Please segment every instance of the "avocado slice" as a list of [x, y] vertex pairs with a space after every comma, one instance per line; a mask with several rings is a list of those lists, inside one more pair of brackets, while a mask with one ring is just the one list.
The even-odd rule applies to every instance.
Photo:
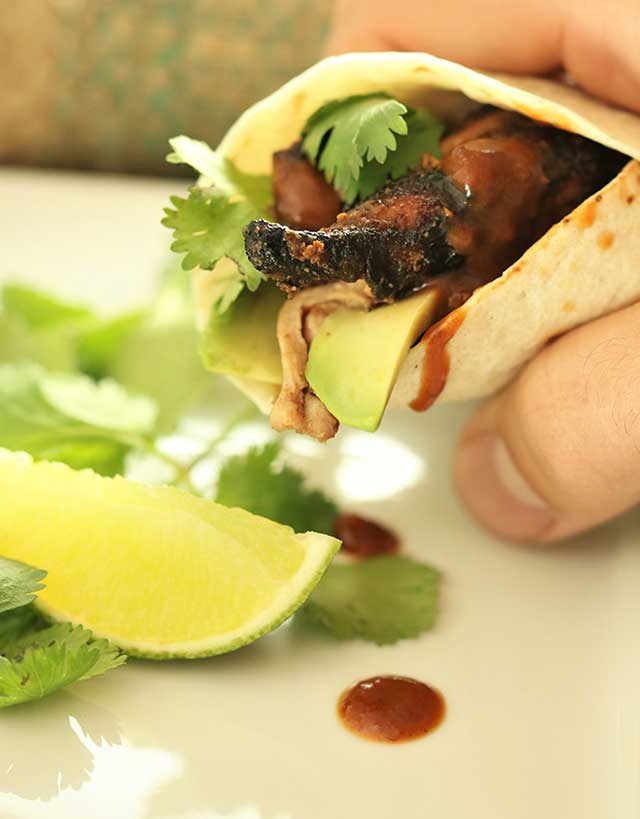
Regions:
[[344, 309], [337, 310], [325, 319], [311, 345], [306, 372], [307, 379], [316, 394], [335, 417], [345, 424], [368, 431], [375, 431], [379, 425], [401, 365], [417, 337], [433, 322], [438, 302], [438, 291], [430, 288], [408, 299], [367, 312]]
[[282, 379], [279, 348], [276, 333], [278, 312], [285, 298], [276, 287], [268, 283], [263, 283], [257, 292], [244, 291], [222, 316], [212, 310], [208, 323], [201, 338], [200, 351], [206, 369], [213, 371], [256, 381], [279, 385]]

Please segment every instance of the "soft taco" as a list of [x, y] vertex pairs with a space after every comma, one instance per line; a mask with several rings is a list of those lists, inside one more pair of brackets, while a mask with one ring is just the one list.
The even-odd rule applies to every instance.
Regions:
[[590, 98], [566, 81], [482, 73], [423, 53], [349, 54], [322, 61], [240, 116], [216, 151], [183, 136], [174, 140], [171, 161], [189, 163], [202, 175], [187, 199], [175, 197], [164, 223], [175, 231], [174, 250], [186, 253], [184, 266], [192, 269], [205, 366], [226, 374], [269, 413], [276, 429], [292, 429], [325, 440], [335, 434], [339, 422], [373, 431], [388, 406], [425, 410], [435, 402], [458, 401], [487, 395], [503, 386], [548, 340], [580, 324], [640, 299], [640, 163], [640, 117]]

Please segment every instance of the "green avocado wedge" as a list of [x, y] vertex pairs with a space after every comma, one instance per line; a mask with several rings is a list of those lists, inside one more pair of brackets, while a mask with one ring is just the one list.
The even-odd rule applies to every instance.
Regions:
[[278, 313], [285, 298], [275, 286], [264, 283], [256, 293], [246, 291], [221, 315], [212, 310], [208, 323], [201, 338], [200, 349], [205, 368], [210, 371], [277, 385], [281, 384], [281, 366], [276, 331]]
[[326, 318], [310, 347], [306, 376], [315, 393], [339, 421], [353, 427], [373, 432], [378, 428], [401, 366], [411, 346], [433, 321], [438, 303], [438, 292], [434, 289], [427, 289], [411, 298], [367, 312], [341, 309]]

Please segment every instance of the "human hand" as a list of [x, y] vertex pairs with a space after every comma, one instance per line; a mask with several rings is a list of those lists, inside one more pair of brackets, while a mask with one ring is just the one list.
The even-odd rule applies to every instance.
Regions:
[[[472, 513], [488, 528], [512, 540], [554, 541], [588, 529], [640, 502], [640, 303], [583, 326], [548, 345], [505, 390], [479, 409], [463, 432], [455, 461], [455, 477], [460, 494]], [[619, 0], [605, 5], [597, 0], [542, 0], [511, 4], [490, 0], [481, 4], [463, 0], [454, 6], [443, 0], [397, 0], [393, 3], [367, 0], [337, 0], [329, 51], [423, 50], [476, 68], [538, 75], [564, 69], [587, 91], [612, 103], [640, 111], [640, 6], [636, 0]]]

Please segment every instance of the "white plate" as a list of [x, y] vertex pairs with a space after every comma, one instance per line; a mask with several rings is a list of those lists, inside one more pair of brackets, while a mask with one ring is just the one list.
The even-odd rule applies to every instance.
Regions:
[[[637, 819], [640, 815], [640, 564], [637, 513], [562, 548], [530, 549], [506, 545], [483, 533], [467, 519], [452, 492], [449, 469], [454, 438], [469, 408], [440, 408], [423, 417], [407, 412], [394, 415], [375, 436], [345, 430], [326, 447], [296, 440], [291, 456], [346, 507], [385, 520], [401, 533], [406, 551], [435, 563], [446, 572], [441, 617], [433, 633], [383, 649], [362, 643], [337, 643], [302, 636], [290, 627], [230, 656], [190, 663], [132, 662], [124, 669], [37, 704], [0, 713], [0, 818], [15, 819], [424, 819]], [[2, 272], [115, 309], [146, 298], [163, 259], [168, 237], [158, 223], [166, 196], [181, 186], [169, 182], [7, 171], [0, 172], [0, 240]], [[441, 728], [423, 740], [398, 746], [375, 745], [345, 732], [335, 717], [336, 698], [348, 684], [379, 672], [410, 675], [439, 687], [446, 697], [449, 712]]]

